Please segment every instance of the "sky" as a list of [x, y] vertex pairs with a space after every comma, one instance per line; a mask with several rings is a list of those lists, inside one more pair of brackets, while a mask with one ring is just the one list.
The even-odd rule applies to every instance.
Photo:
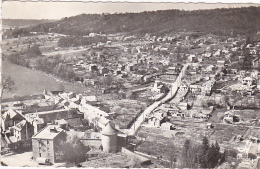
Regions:
[[[115, 13], [136, 12], [151, 11], [172, 9], [189, 10], [207, 9], [222, 8], [238, 7], [247, 6], [260, 6], [260, 2], [258, 3], [235, 3], [229, 4], [225, 2], [230, 2], [230, 0], [223, 0], [225, 3], [218, 3], [218, 4], [210, 2], [212, 3], [185, 3], [184, 4], [185, 0], [181, 3], [157, 3], [159, 2], [150, 3], [155, 0], [149, 0], [150, 2], [146, 2], [142, 3], [138, 2], [133, 2], [129, 3], [125, 2], [121, 3], [117, 2], [88, 2], [47, 2], [39, 1], [35, 2], [7, 1], [2, 2], [2, 18], [5, 19], [60, 19], [66, 17], [78, 15], [84, 13], [88, 14], [99, 13], [97, 14], [106, 13]], [[188, 2], [194, 2], [194, 0], [186, 0]], [[222, 0], [218, 0], [214, 2], [222, 2]], [[253, 0], [252, 0], [249, 2], [258, 2]], [[172, 0], [170, 1], [176, 1]]]

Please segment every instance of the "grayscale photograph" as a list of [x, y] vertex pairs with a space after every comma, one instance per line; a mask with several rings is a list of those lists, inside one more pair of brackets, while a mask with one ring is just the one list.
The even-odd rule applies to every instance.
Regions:
[[260, 169], [260, 3], [150, 2], [131, 2], [43, 1], [2, 1], [1, 37], [1, 123], [1, 167], [33, 167], [114, 168], [204, 168], [227, 169]]

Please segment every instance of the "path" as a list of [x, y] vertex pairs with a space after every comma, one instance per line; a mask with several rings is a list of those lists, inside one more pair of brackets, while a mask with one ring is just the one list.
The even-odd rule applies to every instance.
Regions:
[[146, 108], [139, 116], [129, 129], [128, 133], [129, 135], [133, 135], [137, 132], [141, 125], [144, 121], [146, 116], [149, 114], [163, 103], [165, 103], [173, 98], [176, 94], [180, 85], [181, 85], [181, 81], [183, 77], [188, 66], [188, 64], [185, 64], [182, 69], [178, 77], [174, 83], [172, 83], [172, 86], [169, 93], [165, 96], [162, 100], [158, 101], [155, 102]]

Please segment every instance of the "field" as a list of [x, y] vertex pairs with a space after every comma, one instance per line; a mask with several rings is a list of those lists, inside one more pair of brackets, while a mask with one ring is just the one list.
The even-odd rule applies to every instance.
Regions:
[[147, 106], [146, 105], [145, 103], [140, 101], [127, 99], [115, 100], [116, 99], [111, 100], [110, 101], [109, 98], [107, 100], [103, 100], [103, 102], [102, 102], [104, 106], [100, 109], [102, 109], [106, 112], [108, 112], [112, 113], [111, 118], [112, 116], [113, 121], [121, 127], [119, 128], [126, 128], [127, 125], [136, 115], [138, 113], [143, 109]]
[[71, 91], [77, 93], [84, 93], [84, 91], [92, 91], [87, 88], [88, 87], [83, 87], [73, 84], [61, 81], [45, 74], [45, 73], [35, 70], [33, 70], [3, 61], [2, 70], [2, 75], [5, 76], [10, 76], [13, 80], [15, 84], [14, 89], [14, 90], [7, 93], [3, 93], [3, 98], [9, 98], [15, 95], [17, 96], [34, 95], [43, 93], [44, 88], [45, 89], [50, 90], [57, 90], [62, 86], [60, 85], [64, 86], [65, 90], [66, 91]]
[[241, 135], [243, 136], [246, 132], [248, 128], [246, 127], [227, 125], [221, 124], [215, 125], [215, 127], [211, 129], [206, 129], [206, 123], [198, 123], [190, 121], [185, 122], [179, 121], [175, 121], [176, 130], [167, 131], [159, 128], [146, 127], [142, 127], [138, 132], [138, 136], [146, 139], [137, 147], [137, 150], [142, 152], [156, 156], [162, 155], [162, 159], [170, 160], [171, 156], [173, 155], [177, 157], [180, 152], [183, 145], [186, 139], [190, 139], [196, 142], [200, 142], [203, 136], [207, 136], [210, 142], [216, 140], [219, 144], [221, 148], [225, 149], [234, 148], [234, 144], [232, 144], [232, 139], [234, 136]]

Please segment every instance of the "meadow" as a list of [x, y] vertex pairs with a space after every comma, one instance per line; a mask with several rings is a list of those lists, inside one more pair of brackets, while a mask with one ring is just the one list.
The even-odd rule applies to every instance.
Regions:
[[10, 76], [11, 78], [14, 82], [14, 88], [12, 91], [3, 93], [3, 98], [9, 98], [15, 96], [20, 96], [33, 95], [42, 94], [44, 90], [44, 89], [51, 90], [59, 90], [59, 89], [64, 87], [65, 91], [71, 91], [77, 93], [84, 93], [84, 91], [92, 91], [85, 87], [79, 86], [79, 85], [66, 82], [64, 82], [54, 77], [48, 75], [43, 72], [26, 68], [21, 66], [10, 63], [6, 61], [3, 61], [2, 68], [2, 75], [5, 76]]

